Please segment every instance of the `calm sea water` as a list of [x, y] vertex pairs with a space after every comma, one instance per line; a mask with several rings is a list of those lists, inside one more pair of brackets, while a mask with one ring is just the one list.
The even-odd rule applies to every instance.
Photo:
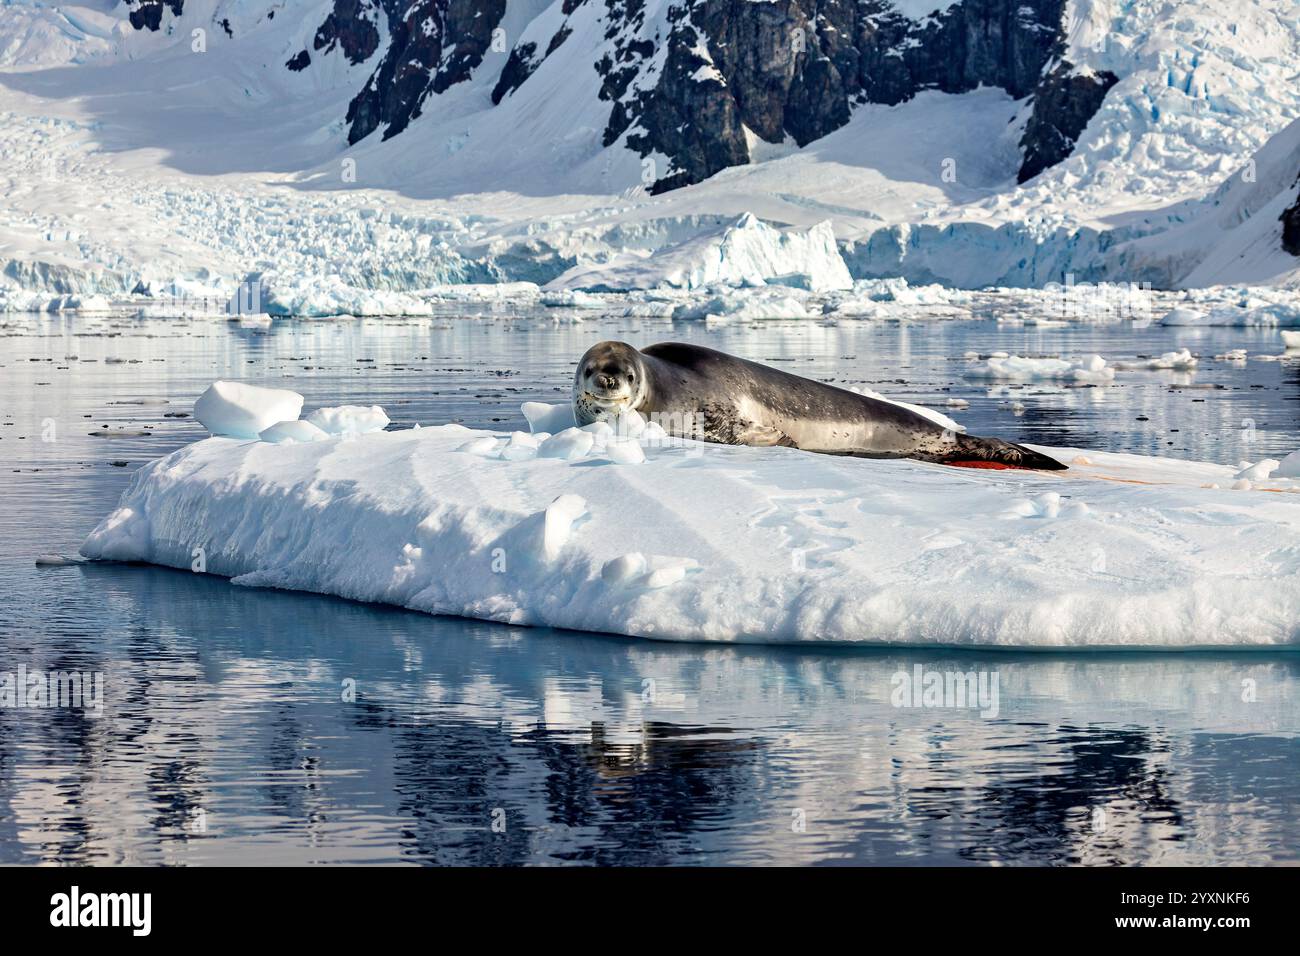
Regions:
[[[0, 708], [0, 863], [722, 863], [1294, 863], [1300, 855], [1300, 656], [1292, 654], [1015, 654], [679, 645], [445, 619], [315, 596], [245, 589], [211, 577], [152, 568], [105, 565], [35, 567], [39, 554], [73, 553], [141, 464], [202, 436], [187, 416], [193, 398], [215, 377], [234, 377], [301, 390], [309, 404], [382, 403], [398, 426], [451, 420], [503, 428], [518, 424], [522, 400], [563, 401], [577, 356], [598, 339], [699, 341], [803, 374], [921, 402], [970, 401], [957, 415], [973, 431], [1021, 440], [1236, 462], [1300, 448], [1300, 362], [1213, 361], [1230, 348], [1277, 354], [1275, 331], [1111, 328], [1007, 329], [990, 322], [703, 325], [539, 315], [418, 320], [286, 322], [263, 334], [212, 321], [7, 317], [0, 331], [0, 671], [103, 673], [103, 710]], [[1196, 373], [1131, 372], [1111, 387], [993, 389], [962, 378], [968, 350], [1135, 358], [1187, 346], [1205, 357]], [[894, 707], [897, 674], [973, 673], [996, 693], [996, 707]]]

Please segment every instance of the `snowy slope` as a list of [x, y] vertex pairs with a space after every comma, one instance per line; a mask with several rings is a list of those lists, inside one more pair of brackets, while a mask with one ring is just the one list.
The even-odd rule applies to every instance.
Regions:
[[[418, 51], [450, 85], [411, 93], [393, 78], [387, 123], [353, 143], [357, 99], [376, 83], [396, 44], [382, 9], [366, 0], [357, 7], [373, 21], [373, 44], [335, 38], [317, 48], [334, 0], [185, 0], [181, 15], [162, 7], [157, 30], [131, 28], [127, 18], [139, 6], [107, 1], [77, 5], [7, 4], [0, 27], [0, 306], [28, 301], [22, 292], [124, 294], [138, 287], [157, 293], [205, 287], [227, 292], [250, 272], [278, 276], [296, 289], [313, 281], [404, 291], [445, 282], [551, 281], [621, 263], [647, 284], [673, 272], [672, 252], [750, 214], [779, 229], [803, 230], [828, 220], [853, 278], [895, 276], [959, 286], [1040, 286], [1074, 276], [1177, 287], [1217, 283], [1300, 284], [1299, 260], [1271, 246], [1292, 149], [1285, 137], [1257, 160], [1258, 175], [1245, 191], [1230, 186], [1255, 152], [1300, 113], [1300, 5], [1282, 0], [1073, 0], [1062, 7], [1062, 45], [1045, 68], [1068, 76], [1117, 76], [1066, 159], [1020, 186], [1016, 181], [1036, 100], [990, 86], [956, 93], [901, 90], [898, 104], [851, 100], [843, 124], [799, 147], [798, 75], [777, 130], [740, 129], [735, 164], [692, 186], [650, 194], [688, 162], [721, 161], [712, 144], [661, 141], [671, 156], [635, 144], [674, 126], [674, 109], [695, 109], [712, 123], [719, 90], [747, 75], [698, 37], [696, 81], [702, 92], [664, 93], [675, 17], [669, 0], [636, 5], [509, 0], [480, 60], [462, 64], [453, 45]], [[905, 24], [881, 2], [877, 21], [915, 32], [938, 22], [904, 4]], [[604, 57], [633, 71], [616, 97]], [[612, 116], [622, 108], [630, 121], [610, 139]], [[452, 18], [439, 28], [474, 33]], [[304, 51], [311, 65], [287, 68]]]
[[32, 69], [90, 62], [113, 51], [131, 32], [127, 24], [114, 11], [116, 0], [102, 0], [97, 4], [89, 3], [66, 7], [50, 7], [44, 4], [3, 3], [3, 25], [0, 29], [0, 68], [13, 67]]
[[1266, 284], [1293, 283], [1299, 260], [1283, 248], [1282, 212], [1295, 206], [1300, 189], [1300, 121], [1295, 121], [1273, 138], [1204, 202], [1192, 205], [1187, 212], [1188, 222], [1150, 240], [1134, 243], [1128, 254], [1137, 262], [1145, 255], [1166, 262], [1168, 270], [1183, 272], [1182, 284], [1193, 287], [1238, 282]]

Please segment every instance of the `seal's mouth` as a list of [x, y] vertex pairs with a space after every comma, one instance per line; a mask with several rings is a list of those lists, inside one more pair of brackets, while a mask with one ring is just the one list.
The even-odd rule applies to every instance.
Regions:
[[629, 403], [632, 398], [625, 391], [607, 391], [603, 390], [593, 391], [589, 388], [584, 388], [582, 398], [592, 404], [604, 406], [621, 406]]

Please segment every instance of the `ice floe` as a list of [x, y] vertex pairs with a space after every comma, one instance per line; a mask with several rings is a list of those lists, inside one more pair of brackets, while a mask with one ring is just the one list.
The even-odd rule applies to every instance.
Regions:
[[1095, 354], [1078, 361], [1056, 358], [1036, 358], [998, 353], [967, 367], [965, 374], [971, 378], [1013, 381], [1067, 380], [1081, 383], [1102, 384], [1112, 381], [1116, 373], [1101, 356]]
[[[918, 462], [861, 460], [786, 450], [655, 441], [647, 424], [638, 440], [601, 423], [585, 430], [488, 432], [452, 425], [370, 433], [285, 445], [220, 437], [199, 441], [140, 469], [116, 509], [86, 538], [83, 556], [191, 568], [193, 548], [207, 549], [207, 570], [246, 585], [306, 590], [437, 613], [666, 639], [1076, 648], [1273, 647], [1300, 643], [1300, 496], [1294, 455], [1238, 480], [1242, 467], [1063, 449], [1044, 449], [1072, 466], [1066, 473], [971, 472]], [[555, 413], [533, 408], [535, 423]]]
[[1113, 367], [1120, 370], [1173, 370], [1184, 371], [1196, 368], [1200, 361], [1185, 348], [1180, 350], [1167, 352], [1159, 356], [1141, 359], [1136, 361], [1117, 361], [1113, 363]]

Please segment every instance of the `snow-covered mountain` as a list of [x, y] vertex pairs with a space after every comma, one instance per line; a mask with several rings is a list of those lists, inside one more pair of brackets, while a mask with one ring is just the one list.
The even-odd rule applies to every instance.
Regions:
[[21, 1], [0, 6], [0, 143], [6, 199], [0, 205], [0, 265], [8, 285], [57, 291], [126, 291], [185, 279], [221, 285], [253, 271], [340, 278], [347, 286], [405, 288], [450, 281], [540, 281], [609, 274], [607, 263], [651, 283], [656, 255], [680, 265], [682, 247], [757, 218], [775, 235], [828, 222], [844, 267], [857, 279], [896, 275], [960, 286], [1038, 286], [1070, 275], [1172, 286], [1218, 282], [1300, 283], [1299, 143], [1288, 124], [1300, 114], [1300, 4], [1289, 0], [663, 0], [106, 0], [56, 7]]
[[[285, 70], [307, 74], [332, 57], [366, 69], [347, 80], [357, 86], [345, 114], [347, 144], [399, 135], [421, 116], [457, 110], [442, 99], [452, 88], [480, 77], [489, 81], [491, 106], [517, 97], [527, 112], [545, 109], [544, 101], [560, 101], [571, 124], [580, 120], [599, 130], [599, 151], [617, 147], [647, 161], [636, 172], [652, 194], [700, 182], [723, 169], [751, 162], [764, 144], [805, 146], [848, 124], [855, 106], [904, 103], [926, 89], [959, 95], [983, 87], [1002, 89], [1026, 107], [1017, 120], [1020, 182], [1065, 159], [1117, 76], [1070, 60], [1065, 0], [550, 0], [333, 0], [297, 6], [283, 49]], [[219, 30], [233, 41], [273, 26], [274, 5], [228, 0], [124, 0], [128, 22], [137, 30], [182, 37], [194, 28]], [[300, 28], [303, 23], [316, 25], [308, 40]]]

